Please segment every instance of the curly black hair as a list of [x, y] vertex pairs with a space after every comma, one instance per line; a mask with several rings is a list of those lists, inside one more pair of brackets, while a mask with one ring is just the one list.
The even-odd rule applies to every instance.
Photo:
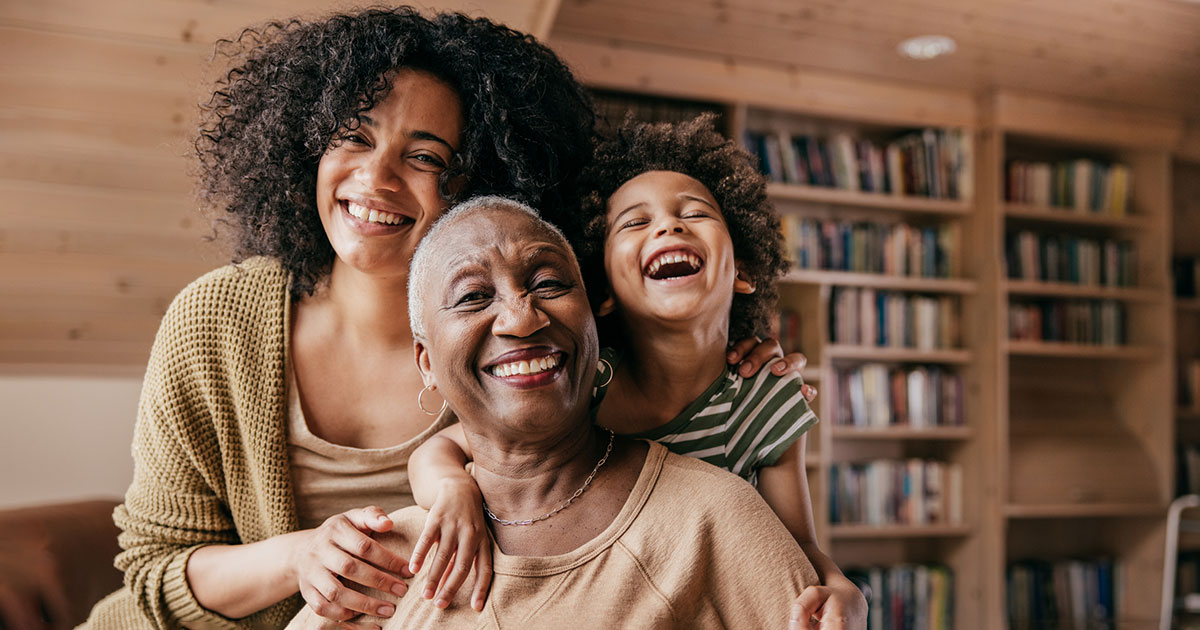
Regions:
[[[318, 163], [324, 151], [346, 131], [358, 127], [360, 115], [386, 96], [396, 69], [410, 68], [429, 72], [452, 87], [461, 99], [465, 125], [457, 154], [439, 182], [442, 194], [449, 202], [484, 194], [505, 195], [536, 207], [562, 212], [578, 207], [578, 175], [592, 153], [595, 112], [590, 98], [562, 61], [551, 51], [528, 36], [488, 20], [448, 12], [425, 17], [411, 7], [366, 9], [313, 21], [280, 21], [244, 30], [236, 39], [218, 41], [216, 53], [229, 58], [233, 67], [222, 77], [208, 102], [202, 105], [198, 136], [193, 144], [198, 162], [198, 196], [209, 209], [228, 212], [222, 223], [232, 227], [234, 260], [260, 255], [275, 257], [293, 274], [292, 297], [310, 294], [330, 269], [334, 256], [316, 210], [316, 180]], [[465, 174], [467, 184], [451, 196], [446, 182]]]
[[[751, 156], [714, 129], [714, 114], [705, 114], [684, 123], [642, 123], [629, 119], [597, 147], [592, 161], [581, 177], [582, 211], [562, 225], [580, 259], [594, 304], [607, 287], [603, 264], [607, 219], [607, 199], [624, 183], [641, 174], [657, 170], [679, 172], [695, 178], [712, 193], [726, 221], [740, 270], [755, 287], [755, 293], [734, 295], [730, 315], [729, 338], [736, 340], [767, 333], [778, 296], [776, 282], [788, 267], [778, 217], [767, 197], [765, 179], [755, 167]], [[602, 343], [613, 344], [611, 326], [602, 328]]]

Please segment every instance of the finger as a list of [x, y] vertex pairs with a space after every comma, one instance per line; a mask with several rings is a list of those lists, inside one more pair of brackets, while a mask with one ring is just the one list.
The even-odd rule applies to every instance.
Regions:
[[472, 597], [472, 608], [478, 611], [482, 611], [486, 600], [488, 590], [493, 576], [492, 569], [492, 553], [491, 540], [486, 537], [481, 542], [475, 560], [476, 577]]
[[760, 340], [756, 337], [750, 337], [739, 341], [731, 345], [727, 355], [727, 362], [730, 364], [736, 364], [740, 362], [751, 349], [758, 345]]
[[[313, 581], [313, 586], [327, 602], [348, 612], [331, 618], [340, 621], [344, 621], [360, 613], [386, 618], [391, 617], [395, 611], [395, 606], [389, 603], [367, 595], [348, 587], [339, 580], [328, 574]], [[366, 564], [346, 555], [347, 562]]]
[[806, 403], [812, 403], [819, 391], [814, 387], [808, 384], [803, 384], [801, 387], [801, 392], [805, 399]]
[[364, 584], [400, 595], [404, 594], [393, 589], [395, 584], [403, 584], [398, 577], [411, 577], [406, 560], [385, 546], [361, 531], [348, 522], [336, 524], [331, 535], [332, 542], [338, 548], [379, 568], [392, 574], [388, 585]]
[[802, 353], [794, 352], [784, 355], [782, 360], [774, 362], [771, 367], [773, 372], [781, 375], [791, 371], [800, 374], [807, 365], [807, 357]]
[[413, 548], [410, 555], [408, 569], [410, 573], [415, 574], [420, 571], [422, 565], [428, 552], [439, 539], [440, 527], [440, 522], [431, 516], [427, 519], [421, 534]]
[[460, 542], [455, 554], [455, 560], [435, 599], [435, 606], [439, 608], [446, 608], [453, 599], [462, 585], [466, 580], [474, 563], [475, 556], [478, 551], [478, 545], [472, 540], [460, 537]]
[[302, 597], [310, 609], [319, 617], [325, 620], [342, 621], [352, 618], [354, 613], [337, 604], [330, 601], [314, 583], [306, 581], [301, 581], [299, 589]]
[[432, 599], [437, 591], [439, 583], [444, 579], [455, 554], [455, 549], [445, 531], [442, 536], [432, 562], [426, 574], [426, 582], [421, 596], [425, 599]]
[[772, 360], [783, 356], [782, 349], [777, 340], [773, 338], [767, 338], [756, 345], [743, 360], [739, 365], [738, 372], [744, 377], [748, 377], [754, 375], [767, 363]]
[[[343, 550], [335, 548], [325, 548], [320, 555], [322, 566], [331, 573], [348, 581], [381, 591], [394, 593], [398, 590], [407, 591], [407, 586], [392, 576], [367, 563]], [[352, 599], [344, 601], [333, 598], [328, 592], [322, 591], [329, 600], [360, 612], [376, 614], [379, 607], [387, 603], [370, 597], [369, 607], [350, 605], [348, 601], [360, 602], [364, 601], [355, 595], [361, 595], [351, 589], [346, 589], [339, 580], [330, 580], [354, 595], [347, 595]], [[395, 589], [398, 583], [403, 589]]]
[[820, 619], [821, 609], [831, 593], [826, 587], [818, 586], [809, 586], [802, 591], [793, 604], [791, 620], [800, 622], [802, 627], [808, 627], [809, 620], [814, 617]]
[[382, 509], [376, 506], [369, 506], [365, 508], [356, 509], [348, 511], [342, 514], [351, 524], [361, 531], [366, 532], [370, 531], [379, 532], [384, 532], [389, 531], [395, 526], [393, 522]]

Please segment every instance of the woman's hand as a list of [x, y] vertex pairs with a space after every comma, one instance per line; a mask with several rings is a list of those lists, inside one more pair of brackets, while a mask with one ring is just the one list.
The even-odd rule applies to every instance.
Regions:
[[433, 599], [438, 609], [448, 606], [474, 566], [476, 574], [470, 606], [477, 611], [482, 611], [492, 577], [492, 549], [483, 512], [481, 494], [473, 479], [468, 476], [443, 479], [421, 535], [413, 550], [409, 569], [415, 575], [434, 544], [438, 548], [422, 591], [422, 598]]
[[[751, 337], [739, 341], [731, 345], [727, 355], [727, 362], [732, 365], [738, 364], [738, 372], [742, 377], [747, 378], [754, 375], [768, 363], [774, 361], [770, 368], [775, 375], [784, 375], [790, 370], [799, 374], [807, 364], [807, 357], [801, 353], [784, 354], [777, 340], [773, 338], [762, 340], [756, 337]], [[802, 387], [802, 392], [807, 402], [811, 403], [817, 395], [816, 388], [806, 383]]]
[[831, 580], [830, 585], [822, 586], [810, 586], [804, 589], [793, 605], [788, 630], [858, 630], [866, 628], [868, 606], [866, 600], [861, 591], [848, 579], [842, 578], [837, 580]]
[[[399, 577], [411, 577], [405, 560], [370, 537], [370, 533], [390, 531], [394, 524], [380, 508], [372, 506], [334, 515], [315, 529], [307, 531], [293, 551], [291, 563], [302, 596], [308, 605], [318, 616], [342, 623], [362, 613], [388, 618], [396, 611], [393, 605], [350, 588], [345, 582], [361, 585], [400, 596], [404, 595], [408, 587]], [[355, 627], [348, 624], [339, 627]]]

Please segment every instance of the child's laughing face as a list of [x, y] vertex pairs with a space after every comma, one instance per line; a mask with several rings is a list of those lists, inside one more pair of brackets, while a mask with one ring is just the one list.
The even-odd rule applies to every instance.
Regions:
[[733, 293], [754, 291], [750, 284], [738, 278], [731, 238], [721, 210], [710, 191], [699, 181], [685, 174], [669, 171], [649, 171], [627, 181], [608, 199], [605, 266], [612, 296], [601, 308], [601, 316], [618, 305], [626, 321], [692, 322], [700, 317], [727, 326]]

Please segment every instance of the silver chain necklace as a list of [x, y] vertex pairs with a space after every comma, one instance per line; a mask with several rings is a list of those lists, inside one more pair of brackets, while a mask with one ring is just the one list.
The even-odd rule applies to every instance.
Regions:
[[601, 467], [605, 464], [611, 452], [615, 437], [614, 432], [609, 428], [610, 439], [603, 455], [597, 463], [580, 488], [575, 491], [572, 495], [549, 512], [533, 518], [522, 520], [507, 520], [499, 517], [493, 513], [484, 500], [483, 508], [487, 516], [492, 520], [502, 526], [527, 526], [549, 518], [566, 508], [584, 492], [590, 485]]

